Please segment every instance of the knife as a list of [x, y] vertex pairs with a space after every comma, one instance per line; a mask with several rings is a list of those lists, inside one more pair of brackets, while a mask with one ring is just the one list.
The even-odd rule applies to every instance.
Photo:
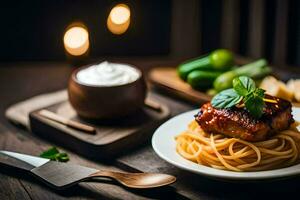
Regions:
[[119, 172], [103, 170], [99, 170], [87, 167], [67, 163], [63, 163], [49, 160], [49, 159], [8, 151], [4, 151], [0, 150], [0, 164], [24, 170], [28, 172], [48, 185], [56, 189], [64, 189], [80, 182], [85, 181], [90, 181], [98, 177], [106, 177], [111, 178], [116, 180], [123, 185], [127, 187], [134, 188], [151, 188], [163, 186], [168, 185], [176, 181], [175, 177], [170, 175], [157, 173], [137, 173]]

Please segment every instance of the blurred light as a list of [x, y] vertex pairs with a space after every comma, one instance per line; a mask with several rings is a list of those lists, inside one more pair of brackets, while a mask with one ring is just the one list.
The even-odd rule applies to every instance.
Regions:
[[80, 26], [73, 26], [66, 31], [64, 37], [64, 46], [67, 52], [72, 55], [77, 56], [84, 55], [82, 54], [86, 53], [89, 48], [89, 36], [88, 31], [84, 28]]
[[130, 17], [130, 12], [129, 8], [125, 5], [121, 5], [123, 4], [115, 6], [112, 10], [111, 9], [110, 15], [112, 22], [116, 24], [122, 24], [126, 22]]
[[118, 4], [111, 10], [107, 20], [107, 26], [110, 31], [114, 34], [122, 34], [126, 32], [129, 27], [130, 21], [130, 10], [128, 6], [124, 4]]

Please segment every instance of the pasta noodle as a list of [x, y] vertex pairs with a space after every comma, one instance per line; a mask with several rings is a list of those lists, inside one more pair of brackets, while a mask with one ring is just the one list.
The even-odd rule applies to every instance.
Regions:
[[292, 165], [299, 161], [300, 153], [300, 134], [297, 129], [296, 125], [292, 125], [290, 129], [281, 132], [267, 140], [253, 143], [235, 138], [229, 138], [220, 134], [211, 134], [204, 132], [195, 120], [188, 125], [188, 129], [177, 136], [176, 137], [176, 150], [181, 156], [196, 163], [219, 169], [235, 171], [257, 171], [280, 168]]

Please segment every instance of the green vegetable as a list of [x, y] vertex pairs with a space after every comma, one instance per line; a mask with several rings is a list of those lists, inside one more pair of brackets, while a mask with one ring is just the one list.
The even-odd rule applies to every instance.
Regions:
[[221, 74], [220, 72], [216, 72], [204, 71], [197, 70], [188, 74], [187, 81], [193, 88], [198, 89], [207, 89], [211, 87], [215, 79]]
[[227, 89], [219, 93], [215, 96], [213, 98], [211, 102], [212, 106], [216, 108], [229, 108], [234, 106], [243, 102], [246, 108], [250, 114], [256, 118], [260, 118], [263, 114], [264, 100], [265, 91], [263, 89], [257, 88], [256, 89], [255, 82], [250, 78], [245, 76], [241, 76], [234, 79], [232, 85], [233, 83], [233, 88], [229, 89]]
[[235, 77], [242, 76], [247, 76], [254, 79], [261, 78], [270, 73], [271, 72], [271, 68], [267, 66], [267, 62], [265, 59], [261, 59], [254, 62], [245, 65], [222, 74], [217, 78], [216, 79], [213, 84], [215, 90], [220, 91], [227, 89], [232, 87], [232, 82]]
[[230, 71], [226, 72], [222, 74], [218, 77], [215, 80], [213, 84], [214, 89], [219, 92], [220, 91], [227, 89], [232, 87], [232, 81], [235, 77], [239, 76], [234, 72], [236, 71]]
[[179, 66], [177, 69], [177, 72], [180, 78], [184, 80], [186, 80], [189, 73], [190, 73], [195, 70], [208, 70], [212, 69], [212, 65], [211, 67], [210, 62], [209, 56], [204, 56], [206, 57], [199, 57], [181, 64]]
[[221, 70], [225, 70], [232, 66], [233, 62], [233, 56], [231, 52], [225, 49], [218, 49], [220, 50], [216, 50], [210, 54], [210, 59], [211, 65], [212, 65], [214, 69]]
[[261, 78], [265, 76], [265, 75], [270, 73], [271, 72], [271, 68], [267, 66], [268, 64], [268, 62], [264, 59], [260, 59], [250, 63], [249, 63], [238, 68], [234, 71], [239, 75], [237, 76], [247, 76], [253, 78]]
[[67, 154], [65, 153], [58, 152], [60, 151], [55, 147], [52, 147], [50, 148], [49, 149], [45, 151], [40, 154], [40, 157], [47, 158], [54, 161], [65, 162], [69, 161], [69, 158]]
[[211, 96], [214, 96], [218, 93], [215, 89], [211, 88], [207, 90], [206, 93], [207, 94]]
[[228, 70], [233, 64], [233, 56], [231, 52], [227, 50], [223, 49], [219, 49], [214, 51], [208, 55], [199, 58], [199, 57], [189, 61], [183, 63], [178, 66], [177, 71], [177, 72], [181, 79], [186, 80], [189, 73], [196, 70], [207, 71], [217, 71], [215, 70], [223, 71]]

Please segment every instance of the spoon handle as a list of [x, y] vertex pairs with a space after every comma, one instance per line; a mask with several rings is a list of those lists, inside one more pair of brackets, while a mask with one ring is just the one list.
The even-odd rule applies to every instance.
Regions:
[[[91, 178], [104, 177], [113, 179], [117, 181], [121, 184], [128, 187], [128, 186], [130, 187], [126, 182], [132, 183], [132, 180], [134, 183], [135, 179], [135, 176], [132, 176], [132, 174], [136, 174], [134, 173], [127, 173], [115, 172], [103, 170], [100, 170], [96, 172], [90, 175], [89, 174], [89, 178]], [[135, 173], [137, 174], [139, 174], [139, 173]], [[125, 179], [125, 182], [124, 181]]]
[[142, 174], [144, 173], [131, 173], [127, 172], [125, 173], [112, 171], [104, 170], [100, 170], [90, 175], [89, 177], [93, 178], [100, 177], [107, 177], [112, 178], [116, 180], [131, 179], [137, 175]]
[[111, 177], [111, 173], [113, 173], [111, 171], [101, 170], [98, 171], [88, 176], [92, 178], [99, 177]]
[[176, 181], [176, 177], [170, 175], [157, 173], [138, 173], [120, 172], [108, 171], [100, 170], [90, 175], [89, 178], [98, 177], [108, 177], [113, 179], [117, 181], [121, 184], [127, 187], [134, 188], [151, 188], [163, 186], [168, 185]]

